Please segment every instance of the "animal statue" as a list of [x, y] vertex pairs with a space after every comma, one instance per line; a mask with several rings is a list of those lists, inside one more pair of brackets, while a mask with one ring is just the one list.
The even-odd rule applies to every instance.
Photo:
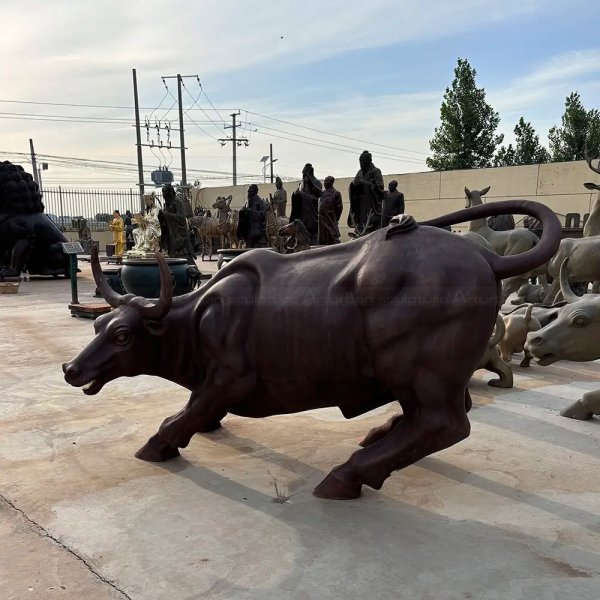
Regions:
[[[583, 282], [595, 282], [600, 280], [600, 236], [591, 236], [577, 239], [573, 238], [566, 238], [561, 241], [558, 250], [548, 263], [547, 272], [553, 278], [545, 299], [545, 304], [551, 304], [557, 301], [560, 291], [560, 268], [566, 257], [570, 258], [569, 267], [569, 279], [572, 283]], [[584, 290], [588, 288], [586, 283]]]
[[[367, 435], [362, 446], [345, 463], [334, 468], [313, 492], [316, 496], [329, 499], [357, 499], [364, 484], [379, 490], [391, 473], [468, 437], [470, 428], [467, 412], [472, 408], [467, 384], [490, 339], [499, 307], [499, 280], [536, 267], [555, 253], [561, 234], [561, 225], [552, 211], [540, 203], [516, 200], [465, 209], [418, 225], [409, 215], [398, 224], [376, 231], [349, 244], [338, 244], [285, 256], [265, 249], [253, 249], [232, 260], [196, 291], [174, 298], [167, 262], [158, 255], [162, 287], [157, 301], [116, 293], [102, 276], [96, 250], [92, 255], [92, 268], [98, 289], [114, 310], [95, 321], [96, 337], [72, 360], [62, 366], [66, 381], [90, 395], [97, 394], [106, 383], [119, 377], [147, 374], [163, 377], [191, 390], [190, 400], [181, 411], [167, 419], [135, 456], [146, 461], [164, 461], [179, 455], [179, 448], [187, 447], [193, 435], [216, 430], [227, 413], [253, 418], [337, 406], [348, 419], [397, 400], [403, 413]], [[506, 257], [496, 255], [439, 228], [469, 220], [508, 212], [532, 215], [543, 222], [544, 234], [539, 244], [529, 252]]]
[[[230, 216], [233, 211], [230, 207], [232, 199], [232, 194], [227, 197], [218, 196], [214, 204], [211, 207], [217, 210], [218, 227], [221, 235], [221, 248], [229, 247], [230, 248], [237, 247], [237, 222], [234, 223]], [[239, 212], [238, 214], [238, 221], [239, 219]]]
[[481, 246], [487, 249], [492, 252], [495, 252], [491, 245], [484, 237], [477, 233], [468, 231], [461, 234], [463, 238], [468, 240]]
[[[585, 237], [599, 235], [600, 233], [600, 185], [590, 182], [584, 184], [585, 188], [591, 191], [597, 191], [597, 195], [587, 220], [583, 228], [583, 236]], [[588, 154], [587, 148], [585, 148], [585, 159], [591, 171], [597, 174], [600, 174], [600, 159], [598, 159], [598, 166], [594, 167], [591, 159]]]
[[513, 388], [513, 375], [511, 366], [504, 361], [501, 357], [497, 345], [502, 339], [505, 333], [505, 327], [504, 320], [500, 314], [496, 319], [496, 325], [493, 333], [477, 366], [476, 370], [481, 369], [485, 369], [493, 372], [497, 374], [499, 378], [488, 381], [488, 385], [496, 387], [509, 388]]
[[[523, 352], [527, 334], [532, 331], [536, 331], [540, 329], [541, 325], [537, 319], [532, 316], [533, 305], [529, 305], [524, 315], [512, 313], [504, 318], [505, 324], [505, 332], [498, 344], [498, 347], [502, 360], [507, 363], [511, 362], [513, 354]], [[526, 351], [524, 357], [520, 363], [520, 367], [529, 367], [532, 356]]]
[[202, 245], [201, 258], [203, 260], [206, 253], [208, 253], [208, 259], [212, 261], [213, 238], [221, 239], [221, 231], [219, 227], [219, 222], [217, 218], [203, 215], [198, 215], [189, 219], [189, 226], [195, 230], [198, 237], [201, 241]]
[[[556, 319], [561, 309], [566, 303], [563, 301], [550, 306], [546, 306], [541, 304], [533, 304], [533, 308], [531, 312], [532, 317], [536, 319], [540, 324], [541, 327], [545, 327], [549, 323]], [[508, 315], [519, 314], [524, 317], [529, 308], [529, 304], [525, 305], [521, 305], [501, 314], [505, 317], [510, 316]]]
[[228, 220], [230, 235], [230, 244], [232, 248], [234, 243], [236, 248], [241, 248], [243, 244], [242, 240], [237, 237], [237, 232], [239, 224], [240, 214], [239, 210], [232, 209], [229, 213], [227, 218]]
[[[353, 231], [347, 233], [351, 239], [357, 239], [366, 235], [373, 230], [372, 223], [374, 212], [369, 210], [365, 219], [365, 223], [361, 224], [357, 223], [352, 212], [349, 213], [348, 218], [348, 225], [353, 228]], [[403, 215], [397, 215], [399, 216], [392, 217], [390, 221], [391, 226], [400, 222]]]
[[18, 276], [25, 268], [32, 274], [57, 276], [69, 274], [69, 257], [63, 253], [62, 244], [68, 241], [60, 230], [44, 212], [44, 208], [38, 186], [30, 174], [25, 172], [23, 168], [8, 161], [2, 161], [0, 165], [0, 269], [7, 276]]
[[[497, 254], [507, 256], [522, 253], [534, 247], [538, 241], [537, 235], [526, 229], [516, 229], [501, 231], [495, 231], [490, 228], [485, 219], [478, 219], [470, 221], [469, 231], [477, 233], [486, 239], [492, 246]], [[503, 283], [502, 303], [504, 303], [510, 294], [515, 291], [533, 275], [529, 274], [519, 274], [515, 279]], [[465, 186], [466, 208], [483, 204], [481, 198], [487, 194], [490, 188], [489, 186], [481, 190], [470, 190]]]
[[266, 233], [270, 246], [274, 248], [281, 253], [283, 250], [282, 243], [282, 239], [279, 234], [280, 229], [289, 223], [289, 219], [284, 216], [277, 216], [272, 204], [266, 201]]
[[[574, 294], [570, 288], [568, 272], [570, 260], [567, 256], [561, 266], [559, 278], [561, 290], [566, 304], [554, 320], [541, 329], [528, 335], [525, 346], [526, 350], [531, 354], [539, 365], [546, 366], [560, 360], [567, 360], [577, 362], [591, 361], [600, 359], [600, 296], [589, 294], [580, 297]], [[584, 393], [583, 397], [560, 412], [560, 415], [580, 420], [590, 419], [595, 415], [600, 415], [600, 389]]]
[[310, 249], [311, 245], [311, 236], [303, 222], [299, 219], [294, 219], [294, 220], [280, 229], [278, 235], [284, 239], [283, 246], [283, 253], [286, 254], [295, 253]]
[[517, 299], [512, 300], [511, 304], [515, 305], [530, 304], [543, 303], [548, 291], [548, 286], [545, 281], [536, 285], [528, 282], [521, 285], [517, 292]]

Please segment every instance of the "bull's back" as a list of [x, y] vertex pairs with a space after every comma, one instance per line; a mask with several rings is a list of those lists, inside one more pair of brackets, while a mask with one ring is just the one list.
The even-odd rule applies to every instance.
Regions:
[[288, 374], [302, 374], [309, 378], [342, 380], [348, 375], [348, 365], [359, 365], [361, 374], [373, 372], [372, 353], [375, 348], [392, 344], [401, 338], [417, 345], [425, 329], [443, 327], [445, 322], [483, 314], [493, 329], [497, 299], [497, 285], [492, 271], [479, 248], [455, 235], [428, 227], [421, 227], [386, 240], [384, 230], [361, 240], [324, 249], [308, 251], [289, 258], [265, 251], [253, 261], [246, 259], [244, 268], [256, 268], [258, 285], [249, 341], [259, 369], [266, 373], [274, 367]]

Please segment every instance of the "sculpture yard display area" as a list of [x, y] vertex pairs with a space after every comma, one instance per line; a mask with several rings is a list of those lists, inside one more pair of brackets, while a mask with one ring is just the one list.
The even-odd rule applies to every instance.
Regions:
[[[65, 312], [70, 282], [63, 279], [26, 283], [18, 294], [0, 297], [0, 348], [3, 357], [0, 435], [0, 541], [9, 551], [0, 553], [0, 575], [3, 593], [32, 586], [31, 597], [50, 598], [63, 584], [65, 597], [101, 600], [184, 598], [240, 598], [256, 600], [305, 597], [448, 598], [534, 598], [545, 597], [595, 599], [600, 585], [599, 478], [595, 477], [600, 451], [600, 429], [597, 422], [561, 418], [559, 411], [600, 385], [600, 364], [562, 362], [525, 369], [513, 364], [514, 388], [502, 390], [485, 385], [491, 374], [480, 370], [471, 380], [471, 435], [463, 442], [392, 475], [378, 492], [365, 488], [359, 500], [338, 503], [314, 498], [310, 493], [334, 465], [346, 460], [368, 430], [381, 424], [398, 411], [392, 405], [349, 421], [335, 408], [263, 419], [228, 416], [216, 433], [195, 435], [181, 457], [166, 463], [145, 463], [132, 456], [167, 415], [177, 412], [187, 401], [189, 391], [157, 377], [121, 378], [107, 384], [98, 396], [87, 396], [65, 383], [59, 365], [75, 356], [95, 335], [91, 322], [70, 318]], [[95, 286], [88, 263], [81, 264], [80, 297], [91, 297]]]
[[[288, 223], [282, 193], [273, 204], [259, 197], [257, 185], [248, 186], [246, 206], [240, 211], [236, 237], [257, 248], [235, 258], [198, 289], [174, 298], [171, 265], [158, 253], [160, 290], [154, 300], [114, 291], [103, 277], [95, 246], [79, 277], [82, 297], [97, 287], [114, 310], [94, 323], [64, 318], [64, 299], [69, 283], [63, 280], [33, 281], [21, 292], [1, 299], [0, 346], [3, 357], [3, 398], [0, 402], [0, 466], [5, 484], [0, 491], [0, 543], [29, 546], [18, 567], [0, 557], [0, 580], [17, 587], [14, 573], [31, 571], [31, 560], [41, 572], [31, 591], [44, 598], [57, 581], [73, 580], [75, 598], [297, 598], [359, 597], [510, 598], [561, 597], [596, 598], [600, 576], [600, 481], [593, 477], [600, 453], [597, 413], [600, 366], [593, 362], [564, 363], [557, 360], [590, 361], [600, 357], [594, 329], [598, 300], [590, 293], [580, 300], [569, 287], [582, 276], [576, 260], [562, 260], [561, 226], [553, 212], [541, 204], [517, 200], [482, 205], [486, 190], [465, 190], [470, 208], [423, 223], [397, 213], [405, 200], [392, 181], [385, 193], [380, 172], [363, 152], [360, 170], [349, 189], [356, 240], [339, 244], [340, 195], [329, 176], [322, 186], [309, 163], [292, 201], [292, 218]], [[156, 213], [162, 235], [152, 243], [195, 268], [186, 225], [203, 216], [185, 217], [168, 189], [165, 208]], [[501, 284], [559, 263], [552, 287], [520, 289], [520, 297], [553, 293], [554, 306], [500, 306]], [[531, 215], [544, 232], [525, 248], [533, 232], [494, 232], [482, 223], [505, 213]], [[214, 202], [218, 227], [231, 222], [227, 197]], [[469, 220], [472, 232], [462, 237], [442, 229]], [[281, 254], [271, 250], [269, 223], [275, 225]], [[478, 368], [495, 371], [499, 377], [486, 385], [489, 375]]]

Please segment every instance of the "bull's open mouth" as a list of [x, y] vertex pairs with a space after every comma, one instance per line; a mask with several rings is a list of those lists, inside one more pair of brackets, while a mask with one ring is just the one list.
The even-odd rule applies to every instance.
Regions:
[[105, 382], [95, 379], [83, 385], [83, 390], [84, 394], [89, 395], [94, 395], [98, 393], [102, 388]]

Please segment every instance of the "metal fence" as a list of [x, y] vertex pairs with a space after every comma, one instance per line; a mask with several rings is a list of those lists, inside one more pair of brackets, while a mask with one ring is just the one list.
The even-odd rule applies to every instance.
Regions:
[[119, 189], [115, 190], [107, 189], [96, 190], [88, 189], [76, 189], [59, 186], [55, 188], [44, 188], [42, 193], [45, 212], [62, 230], [77, 228], [76, 219], [81, 216], [86, 219], [91, 231], [102, 231], [107, 230], [114, 210], [118, 209], [123, 217], [128, 209], [134, 214], [140, 212], [141, 208], [140, 196], [137, 189]]

